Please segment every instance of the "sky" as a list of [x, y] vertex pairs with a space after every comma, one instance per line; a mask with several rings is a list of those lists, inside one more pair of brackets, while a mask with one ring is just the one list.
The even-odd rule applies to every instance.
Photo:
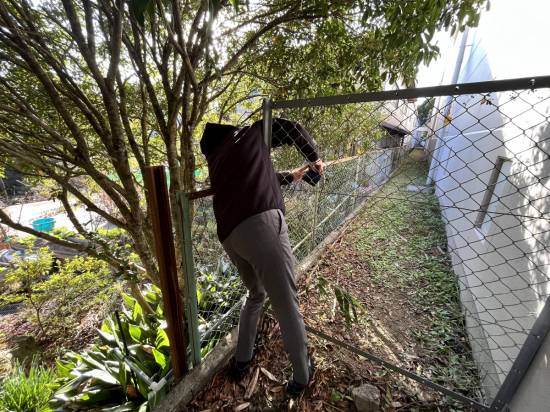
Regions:
[[[477, 28], [470, 29], [463, 64], [463, 74], [459, 82], [488, 80], [545, 75], [550, 75], [550, 48], [548, 44], [550, 37], [550, 0], [492, 0], [490, 10], [483, 11]], [[450, 83], [462, 34], [456, 34], [453, 39], [447, 32], [436, 33], [435, 40], [441, 50], [441, 56], [427, 66], [421, 66], [417, 78], [417, 87], [424, 87]], [[478, 65], [482, 62], [490, 69], [482, 72]]]

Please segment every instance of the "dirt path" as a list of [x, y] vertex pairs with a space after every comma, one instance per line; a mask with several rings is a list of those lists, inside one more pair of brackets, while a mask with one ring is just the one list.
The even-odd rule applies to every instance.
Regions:
[[[467, 395], [475, 396], [479, 383], [464, 333], [456, 283], [446, 251], [446, 239], [436, 200], [431, 194], [407, 191], [408, 184], [422, 184], [426, 169], [425, 162], [414, 161], [402, 167], [377, 195], [367, 201], [358, 216], [350, 223], [341, 237], [327, 248], [321, 259], [301, 280], [299, 286], [302, 312], [308, 325], [393, 363]], [[284, 398], [283, 384], [292, 372], [283, 350], [277, 324], [268, 316], [262, 324], [262, 345], [251, 372], [238, 384], [230, 383], [222, 372], [192, 403], [193, 410], [295, 410], [304, 411], [325, 410], [330, 411], [353, 410], [350, 389], [366, 382], [377, 386], [381, 394], [381, 405], [384, 411], [467, 410], [460, 405], [411, 381], [310, 334], [309, 339], [317, 366], [314, 381], [304, 396], [290, 403]]]

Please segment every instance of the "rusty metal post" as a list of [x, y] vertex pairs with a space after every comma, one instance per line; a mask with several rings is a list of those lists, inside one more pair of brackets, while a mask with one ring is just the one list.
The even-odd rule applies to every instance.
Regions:
[[171, 360], [175, 379], [179, 380], [187, 371], [188, 366], [187, 359], [187, 345], [184, 328], [184, 312], [182, 302], [179, 295], [175, 253], [169, 198], [164, 166], [152, 166], [145, 169], [144, 179], [146, 191], [146, 197], [153, 230], [164, 309], [167, 325], [167, 332], [170, 343]]

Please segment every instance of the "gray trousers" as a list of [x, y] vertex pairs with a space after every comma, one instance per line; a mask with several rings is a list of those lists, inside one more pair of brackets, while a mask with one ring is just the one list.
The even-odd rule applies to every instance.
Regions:
[[288, 236], [288, 228], [282, 212], [276, 208], [250, 217], [237, 226], [223, 243], [223, 247], [239, 271], [240, 276], [249, 293], [240, 315], [238, 342], [235, 357], [237, 361], [247, 361], [251, 359], [261, 310], [266, 297], [270, 299], [274, 314], [279, 324], [285, 348], [293, 367], [293, 377], [297, 383], [309, 383], [307, 341], [303, 319], [299, 309], [293, 266], [294, 260]]

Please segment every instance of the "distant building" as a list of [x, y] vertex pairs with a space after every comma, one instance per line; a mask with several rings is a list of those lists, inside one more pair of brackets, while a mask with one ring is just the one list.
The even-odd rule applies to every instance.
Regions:
[[410, 135], [411, 132], [407, 130], [401, 126], [400, 122], [396, 121], [383, 121], [380, 125], [385, 131], [385, 137], [377, 141], [376, 144], [377, 148], [383, 149], [384, 148], [390, 148], [403, 146], [405, 136]]

